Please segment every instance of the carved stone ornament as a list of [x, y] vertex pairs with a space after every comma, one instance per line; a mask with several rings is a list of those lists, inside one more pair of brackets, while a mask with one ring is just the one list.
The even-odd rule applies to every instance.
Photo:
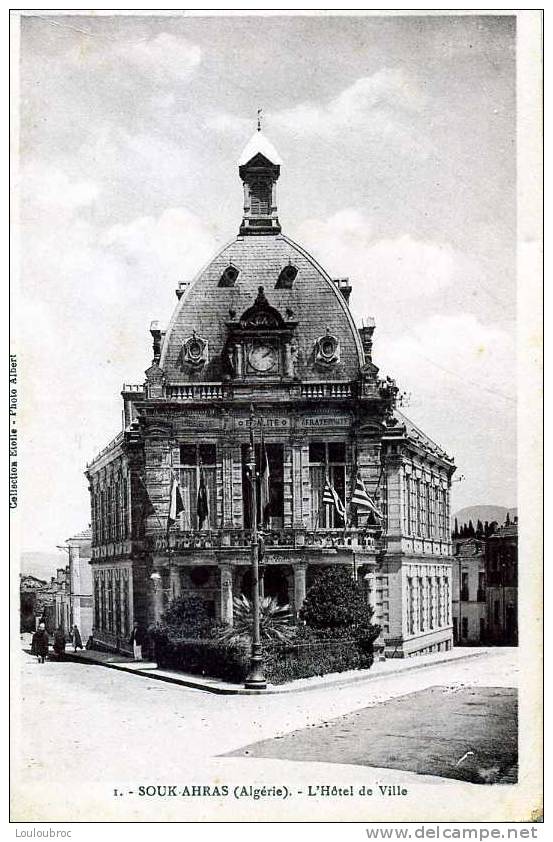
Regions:
[[332, 366], [340, 361], [340, 343], [338, 339], [327, 331], [325, 335], [318, 338], [315, 344], [315, 362], [320, 365], [325, 366]]
[[181, 363], [185, 366], [189, 366], [195, 368], [202, 368], [208, 361], [208, 342], [199, 336], [193, 331], [192, 336], [185, 340], [181, 350]]

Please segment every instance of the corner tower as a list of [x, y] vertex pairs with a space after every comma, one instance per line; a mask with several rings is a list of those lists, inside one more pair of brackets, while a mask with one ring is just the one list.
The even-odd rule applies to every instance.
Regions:
[[246, 146], [239, 160], [239, 172], [244, 188], [244, 211], [242, 223], [240, 227], [240, 235], [275, 235], [281, 232], [277, 214], [276, 183], [279, 177], [281, 160], [279, 154], [262, 132], [259, 123], [258, 128]]

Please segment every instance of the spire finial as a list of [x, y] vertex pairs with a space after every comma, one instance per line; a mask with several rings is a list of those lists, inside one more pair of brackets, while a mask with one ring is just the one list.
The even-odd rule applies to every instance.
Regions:
[[257, 131], [260, 132], [261, 130], [261, 124], [262, 112], [263, 112], [262, 108], [258, 108], [257, 111]]

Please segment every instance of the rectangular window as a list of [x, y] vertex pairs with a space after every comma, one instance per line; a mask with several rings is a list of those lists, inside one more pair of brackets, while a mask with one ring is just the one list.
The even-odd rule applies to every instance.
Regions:
[[418, 610], [419, 630], [424, 632], [425, 628], [424, 619], [425, 608], [424, 585], [423, 578], [419, 576], [418, 583]]
[[431, 537], [430, 511], [430, 488], [428, 483], [424, 481], [423, 486], [423, 537]]
[[422, 506], [423, 502], [422, 491], [422, 484], [419, 478], [416, 482], [416, 532], [417, 536], [421, 537], [424, 535], [423, 512]]
[[408, 577], [407, 580], [407, 629], [409, 634], [414, 634], [414, 596], [413, 581], [412, 577]]
[[[269, 471], [269, 503], [266, 515], [268, 522], [268, 527], [275, 530], [282, 529], [284, 524], [284, 446], [279, 443], [265, 443]], [[243, 444], [242, 448], [243, 484], [244, 525], [246, 529], [251, 528], [251, 486], [248, 474], [247, 461], [249, 453], [249, 445]], [[261, 444], [255, 444], [256, 478], [257, 522], [260, 527], [263, 519], [261, 509]]]
[[461, 580], [461, 601], [469, 601], [469, 575], [468, 571], [462, 571]]
[[434, 603], [434, 596], [433, 581], [431, 577], [427, 577], [428, 603], [428, 610], [429, 628], [432, 629], [434, 628], [434, 619], [435, 621], [434, 612], [435, 608]]
[[463, 616], [462, 621], [462, 635], [463, 639], [469, 638], [468, 637], [468, 618]]
[[486, 600], [485, 587], [485, 571], [480, 571], [478, 575], [478, 591], [477, 598], [480, 603]]
[[203, 474], [208, 506], [208, 516], [202, 523], [202, 530], [217, 528], [217, 503], [216, 468], [217, 453], [216, 445], [206, 444], [182, 444], [179, 449], [180, 464], [177, 468], [184, 508], [180, 516], [180, 528], [184, 530], [196, 530], [200, 528], [200, 524], [197, 514], [198, 494], [200, 487], [200, 479]]
[[346, 504], [346, 487], [345, 442], [310, 442], [309, 449], [311, 500], [311, 520], [313, 529], [344, 528], [344, 521], [338, 514], [334, 505], [324, 504], [323, 499], [326, 476], [333, 487], [342, 503]]

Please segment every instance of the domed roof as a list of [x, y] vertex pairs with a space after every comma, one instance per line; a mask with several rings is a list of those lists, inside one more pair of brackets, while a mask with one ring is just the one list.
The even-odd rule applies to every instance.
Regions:
[[258, 154], [262, 155], [273, 164], [277, 165], [281, 165], [282, 161], [278, 152], [259, 128], [252, 136], [243, 151], [238, 162], [239, 166], [245, 165]]
[[[287, 237], [281, 234], [277, 236], [239, 236], [221, 250], [199, 274], [179, 301], [163, 342], [160, 364], [168, 384], [186, 383], [192, 381], [220, 381], [225, 373], [223, 354], [228, 336], [228, 322], [241, 317], [255, 303], [261, 285], [269, 306], [276, 309], [287, 322], [297, 322], [294, 332], [295, 351], [295, 376], [302, 380], [351, 380], [356, 378], [363, 363], [363, 352], [359, 337], [347, 304], [335, 283], [306, 251]], [[316, 361], [315, 349], [317, 341], [328, 332], [340, 341], [339, 360], [322, 372]], [[182, 365], [182, 348], [194, 336], [207, 344], [208, 362], [198, 370]], [[297, 273], [291, 284], [280, 284], [281, 272], [289, 266], [294, 267]], [[238, 273], [229, 285], [224, 282], [225, 272], [230, 266], [232, 276]]]

